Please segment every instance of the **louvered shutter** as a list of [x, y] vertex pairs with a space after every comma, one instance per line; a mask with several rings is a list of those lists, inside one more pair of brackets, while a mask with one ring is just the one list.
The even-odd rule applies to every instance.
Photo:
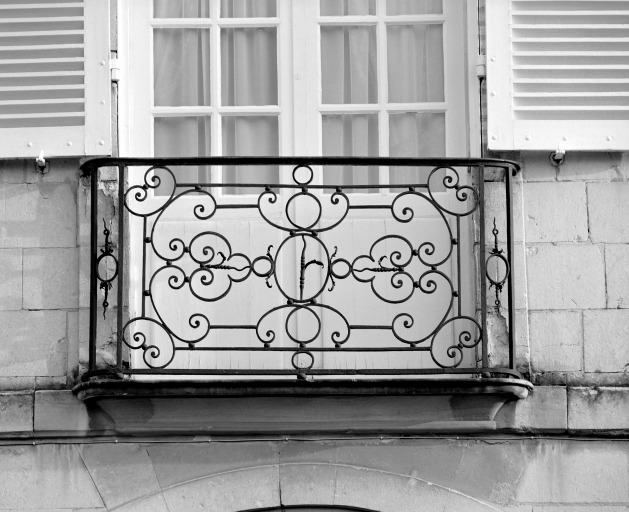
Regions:
[[111, 95], [109, 61], [109, 0], [0, 0], [0, 158], [37, 157], [43, 149], [45, 157], [58, 156], [111, 155]]
[[488, 148], [503, 150], [629, 150], [629, 0], [486, 0], [488, 133]]

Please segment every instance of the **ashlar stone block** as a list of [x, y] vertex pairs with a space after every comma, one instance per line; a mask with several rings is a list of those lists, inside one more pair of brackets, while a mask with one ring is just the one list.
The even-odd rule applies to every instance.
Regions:
[[19, 249], [0, 249], [0, 310], [19, 310], [22, 306], [22, 251]]
[[629, 471], [628, 448], [615, 442], [585, 443], [574, 443], [570, 441], [554, 441], [550, 443], [541, 443], [529, 455], [529, 460], [519, 481], [514, 501], [526, 503], [565, 504], [615, 504], [629, 501], [629, 488], [626, 484]]
[[524, 225], [526, 242], [566, 242], [585, 241], [588, 237], [588, 226], [586, 192], [586, 187], [584, 183], [528, 183], [523, 186], [524, 214]]
[[540, 372], [561, 371], [577, 371], [582, 369], [583, 337], [581, 311], [531, 311], [530, 316], [531, 364], [534, 371]]
[[[495, 219], [498, 232], [498, 242], [502, 244], [506, 243], [507, 238], [506, 225], [506, 198], [505, 194], [506, 186], [504, 182], [489, 182], [485, 184], [485, 236], [486, 244], [492, 244], [494, 240], [492, 232], [494, 220]], [[513, 231], [512, 235], [515, 242], [522, 242], [524, 239], [522, 216], [522, 183], [513, 183], [513, 195], [512, 199], [513, 219]]]
[[615, 309], [617, 310], [601, 310], [584, 312], [584, 364], [586, 372], [620, 372], [627, 371], [629, 363], [629, 310]]
[[134, 444], [122, 444], [118, 445], [106, 444], [94, 444], [82, 446], [82, 457], [98, 490], [106, 506], [111, 509], [144, 497], [156, 494], [161, 490], [151, 464], [147, 451], [142, 445]]
[[595, 245], [585, 244], [574, 244], [560, 245], [545, 244], [527, 247], [527, 272], [529, 308], [535, 310], [562, 309], [587, 309], [604, 308], [606, 303], [603, 248]]
[[522, 164], [522, 176], [525, 181], [530, 182], [551, 182], [557, 180], [557, 169], [551, 164], [547, 153], [537, 152], [522, 152], [519, 159]]
[[582, 387], [568, 389], [568, 428], [576, 430], [629, 430], [629, 389], [604, 387], [598, 388]]
[[617, 183], [591, 183], [587, 185], [588, 197], [588, 209], [591, 239], [595, 242], [618, 243], [629, 243], [629, 237], [629, 202], [629, 183]]
[[33, 397], [32, 393], [0, 393], [0, 433], [17, 433], [28, 434], [32, 433], [33, 415]]
[[67, 343], [66, 332], [66, 313], [62, 311], [10, 311], [0, 313], [0, 376], [13, 377], [65, 376], [66, 372]]
[[515, 402], [514, 409], [513, 425], [506, 425], [528, 431], [549, 431], [562, 432], [566, 430], [567, 426], [567, 393], [565, 387], [555, 386], [536, 386], [526, 399]]
[[32, 184], [0, 184], [0, 204], [5, 205], [0, 211], [0, 247], [76, 247], [76, 212], [77, 208], [73, 184], [67, 183], [56, 184], [42, 183]]
[[[571, 152], [557, 174], [558, 181], [594, 181], [621, 182], [629, 180], [629, 156], [625, 153], [615, 152], [611, 153], [591, 152]], [[545, 157], [543, 153], [540, 157]]]
[[28, 309], [46, 309], [77, 308], [79, 288], [78, 249], [51, 248], [24, 250], [24, 289], [23, 308]]
[[80, 459], [79, 448], [75, 445], [54, 444], [56, 445], [22, 446], [7, 446], [0, 448], [0, 510], [33, 510], [102, 508], [103, 503], [95, 486], [85, 466]]
[[607, 308], [629, 308], [629, 245], [606, 245], [605, 250], [606, 279], [607, 287]]

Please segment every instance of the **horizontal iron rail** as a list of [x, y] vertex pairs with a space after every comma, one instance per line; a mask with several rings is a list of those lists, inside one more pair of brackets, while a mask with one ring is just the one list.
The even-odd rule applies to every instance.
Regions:
[[520, 166], [517, 162], [503, 159], [485, 158], [417, 158], [383, 157], [286, 157], [179, 157], [175, 158], [133, 157], [126, 158], [116, 157], [99, 157], [86, 160], [80, 166], [82, 170], [88, 172], [92, 169], [100, 167], [119, 166], [125, 166], [130, 167], [147, 165], [151, 166], [170, 165], [243, 165], [339, 165], [372, 166], [451, 166], [455, 167], [464, 166], [470, 166], [477, 167], [481, 165], [505, 169], [510, 167], [515, 174], [520, 171]]

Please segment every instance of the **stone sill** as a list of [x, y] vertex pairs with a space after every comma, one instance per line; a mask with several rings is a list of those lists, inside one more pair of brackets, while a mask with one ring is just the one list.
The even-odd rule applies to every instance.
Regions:
[[73, 391], [81, 400], [86, 401], [117, 397], [122, 398], [138, 397], [153, 398], [245, 397], [328, 396], [424, 396], [447, 395], [496, 395], [519, 399], [527, 397], [533, 386], [529, 381], [514, 378], [426, 377], [425, 378], [381, 380], [362, 379], [355, 380], [326, 379], [311, 381], [290, 379], [278, 380], [234, 380], [192, 381], [183, 379], [171, 380], [148, 379], [144, 380], [109, 378], [93, 378], [76, 386]]
[[183, 436], [228, 437], [241, 435], [283, 437], [309, 433], [314, 437], [331, 433], [336, 437], [358, 433], [399, 436], [453, 434], [489, 435], [496, 434], [531, 435], [608, 436], [629, 438], [629, 388], [610, 388], [537, 386], [524, 401], [507, 394], [433, 394], [424, 395], [398, 394], [362, 396], [358, 395], [280, 396], [210, 396], [185, 398], [171, 397], [114, 396], [111, 389], [99, 399], [82, 401], [71, 390], [49, 390], [0, 393], [0, 439], [30, 438], [34, 439], [136, 436], [150, 438], [172, 435]]
[[411, 434], [416, 433], [477, 433], [497, 430], [495, 418], [499, 410], [507, 403], [527, 396], [533, 385], [524, 380], [509, 378], [430, 378], [385, 381], [363, 380], [321, 380], [314, 382], [291, 380], [242, 380], [205, 382], [175, 381], [144, 381], [94, 378], [77, 386], [73, 391], [90, 412], [90, 429], [105, 434], [138, 436], [157, 435], [259, 435], [383, 433]]

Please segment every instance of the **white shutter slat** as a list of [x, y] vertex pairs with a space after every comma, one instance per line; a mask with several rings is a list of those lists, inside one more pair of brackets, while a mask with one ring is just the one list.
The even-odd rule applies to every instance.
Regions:
[[54, 8], [76, 8], [81, 6], [81, 2], [60, 2], [58, 3], [43, 4], [39, 3], [26, 3], [22, 4], [18, 3], [0, 5], [0, 10], [23, 10], [36, 9], [40, 10], [43, 8], [51, 9]]
[[10, 3], [0, 4], [0, 158], [37, 157], [43, 150], [46, 157], [62, 156], [111, 155], [109, 49], [109, 0], [69, 0], [71, 1]]
[[487, 0], [487, 39], [488, 143], [490, 149], [509, 150], [629, 150], [629, 0], [543, 0]]
[[71, 84], [67, 85], [48, 85], [26, 86], [18, 86], [0, 87], [0, 92], [11, 92], [18, 93], [22, 92], [24, 93], [32, 91], [58, 91], [79, 90], [83, 90], [84, 86], [81, 84]]
[[[57, 118], [55, 117], [62, 118], [64, 117], [69, 118], [82, 118], [85, 114], [82, 112], [55, 112], [53, 113], [37, 113], [21, 114], [18, 118], [22, 119]], [[9, 114], [0, 114], [0, 119], [17, 119], [17, 117], [13, 115]]]
[[84, 16], [58, 16], [60, 17], [22, 18], [0, 18], [0, 25], [9, 24], [30, 24], [43, 23], [47, 24], [61, 22], [84, 22]]
[[46, 77], [51, 77], [74, 76], [82, 76], [86, 73], [83, 71], [52, 71], [50, 72], [18, 72], [0, 73], [0, 78], [23, 78]]
[[7, 38], [14, 38], [18, 37], [24, 39], [24, 44], [28, 44], [28, 39], [38, 36], [50, 36], [61, 37], [74, 35], [77, 36], [84, 36], [84, 30], [80, 29], [78, 30], [52, 30], [30, 31], [24, 31], [0, 32], [0, 38], [6, 39]]

